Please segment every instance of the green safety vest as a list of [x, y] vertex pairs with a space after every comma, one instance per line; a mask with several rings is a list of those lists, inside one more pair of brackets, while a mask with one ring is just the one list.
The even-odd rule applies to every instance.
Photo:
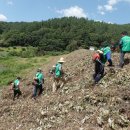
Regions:
[[111, 52], [111, 50], [109, 46], [108, 46], [104, 48], [101, 48], [101, 52], [102, 50], [104, 55], [105, 55], [109, 52]]
[[19, 88], [19, 84], [20, 82], [17, 78], [14, 82], [14, 87], [13, 85], [14, 90], [18, 90]]
[[44, 77], [42, 73], [38, 72], [36, 74], [36, 78], [38, 79], [38, 83], [39, 85], [43, 83], [43, 81]]
[[56, 66], [55, 71], [55, 75], [56, 77], [60, 77], [61, 75], [61, 69], [62, 65], [59, 63], [57, 63]]
[[121, 51], [126, 52], [130, 52], [130, 37], [129, 36], [125, 36], [121, 38], [120, 43], [121, 47]]

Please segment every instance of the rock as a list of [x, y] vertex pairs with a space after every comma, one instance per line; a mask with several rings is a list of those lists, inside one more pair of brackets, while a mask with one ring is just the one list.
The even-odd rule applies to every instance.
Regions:
[[101, 128], [104, 123], [102, 117], [97, 117], [97, 123]]
[[38, 127], [38, 128], [35, 129], [37, 130], [43, 130], [43, 128], [42, 127]]
[[110, 118], [108, 120], [108, 124], [111, 129], [115, 130], [115, 127], [114, 120]]
[[87, 116], [85, 116], [81, 121], [82, 125], [83, 124], [90, 118]]
[[43, 116], [47, 116], [47, 112], [42, 110], [41, 111], [41, 115]]
[[79, 128], [79, 130], [84, 130], [84, 128]]
[[108, 119], [109, 115], [109, 110], [106, 110], [101, 108], [100, 111], [100, 115], [103, 119], [104, 120], [106, 121]]
[[120, 115], [120, 117], [117, 121], [120, 126], [123, 127], [127, 127], [129, 123], [129, 119], [128, 121], [124, 116]]
[[81, 112], [84, 108], [81, 106], [76, 106], [75, 108], [77, 112]]

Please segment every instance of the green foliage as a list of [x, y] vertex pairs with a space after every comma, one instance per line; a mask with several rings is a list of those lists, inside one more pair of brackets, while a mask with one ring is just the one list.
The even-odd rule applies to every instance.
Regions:
[[18, 56], [23, 58], [27, 58], [36, 56], [37, 48], [32, 47], [28, 47], [26, 48], [21, 48], [9, 51], [8, 55], [11, 56]]
[[22, 51], [26, 51], [26, 48], [22, 48]]
[[0, 57], [0, 80], [1, 78], [0, 82], [0, 86], [2, 85], [6, 85], [8, 82], [13, 80], [18, 76], [23, 77], [21, 78], [26, 78], [24, 77], [28, 76], [28, 71], [33, 70], [31, 69], [36, 69], [37, 71], [37, 67], [38, 68], [45, 63], [48, 62], [49, 58], [48, 57], [50, 56], [38, 57], [26, 58], [14, 57], [6, 56], [4, 57]]
[[66, 49], [71, 52], [72, 51], [76, 50], [77, 48], [78, 50], [78, 46], [77, 41], [73, 40], [67, 47]]
[[[40, 55], [44, 55], [45, 50], [46, 51], [63, 51], [67, 50], [71, 51], [77, 49], [78, 47], [89, 48], [89, 46], [94, 45], [92, 46], [100, 47], [105, 41], [109, 43], [110, 44], [111, 42], [118, 43], [120, 38], [120, 33], [125, 30], [129, 32], [130, 34], [130, 24], [122, 25], [113, 24], [109, 24], [104, 22], [95, 22], [95, 21], [82, 18], [70, 17], [62, 17], [64, 18], [59, 18], [51, 19], [47, 21], [35, 22], [0, 22], [0, 46], [4, 47], [17, 46], [26, 46], [24, 47], [30, 46], [37, 47], [38, 49], [37, 54]], [[24, 57], [26, 57], [28, 50], [23, 50], [26, 52], [21, 52], [20, 54], [16, 54], [16, 52], [11, 52], [11, 55], [21, 55]], [[29, 49], [30, 55], [31, 56], [33, 56]], [[78, 43], [73, 43], [73, 40], [77, 42]]]
[[51, 51], [46, 51], [45, 54], [51, 56], [56, 56], [66, 54], [68, 54], [68, 51], [60, 52], [62, 51], [53, 51], [49, 52]]
[[16, 49], [15, 45], [13, 48], [14, 49]]

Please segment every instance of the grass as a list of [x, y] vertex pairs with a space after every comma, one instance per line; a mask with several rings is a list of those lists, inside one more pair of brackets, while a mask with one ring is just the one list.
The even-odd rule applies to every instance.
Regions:
[[49, 56], [36, 57], [28, 58], [12, 57], [6, 56], [8, 57], [0, 57], [0, 87], [4, 85], [7, 85], [9, 81], [10, 81], [14, 80], [17, 76], [24, 77], [25, 77], [25, 76], [29, 70], [32, 70], [43, 65], [44, 64], [49, 61]]
[[[46, 52], [46, 55], [42, 56], [35, 56], [35, 49], [37, 48], [31, 47], [12, 47], [4, 48], [0, 47], [0, 87], [6, 85], [11, 81], [13, 80], [18, 76], [22, 77], [26, 77], [28, 73], [32, 72], [31, 71], [40, 67], [47, 62], [49, 62], [50, 57], [59, 55], [69, 53], [67, 52]], [[11, 53], [15, 55], [10, 55]], [[17, 55], [18, 54], [20, 55]]]

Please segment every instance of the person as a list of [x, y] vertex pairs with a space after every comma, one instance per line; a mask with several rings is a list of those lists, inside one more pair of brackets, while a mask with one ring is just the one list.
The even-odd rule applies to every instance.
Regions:
[[14, 82], [12, 84], [12, 89], [14, 93], [13, 98], [14, 101], [16, 97], [16, 95], [18, 99], [21, 94], [22, 96], [22, 93], [20, 89], [20, 82], [21, 78], [19, 77], [17, 77], [15, 81], [14, 79]]
[[53, 64], [52, 69], [49, 70], [49, 73], [53, 76], [55, 74], [55, 70], [56, 66], [54, 65]]
[[113, 65], [111, 57], [111, 52], [112, 54], [111, 50], [111, 47], [107, 46], [105, 47], [104, 47], [100, 49], [103, 53], [105, 59], [105, 63], [107, 60], [109, 64], [108, 65], [108, 66], [112, 66]]
[[41, 69], [40, 67], [37, 71], [36, 76], [35, 74], [34, 83], [33, 81], [34, 88], [32, 97], [35, 99], [36, 99], [37, 93], [39, 91], [38, 95], [39, 97], [42, 93], [43, 91], [44, 77]]
[[54, 91], [55, 93], [57, 89], [57, 85], [58, 87], [60, 80], [62, 82], [60, 86], [60, 88], [62, 88], [65, 82], [63, 69], [62, 68], [63, 63], [65, 62], [63, 57], [62, 56], [56, 65], [55, 68], [54, 80], [52, 88], [53, 93]]
[[95, 62], [95, 71], [93, 75], [94, 83], [95, 84], [97, 84], [104, 75], [104, 65], [101, 60], [100, 54], [99, 53], [95, 53], [93, 56], [93, 59], [92, 57], [94, 64]]
[[100, 57], [100, 59], [105, 66], [106, 60], [107, 62], [105, 55], [104, 57], [103, 51], [99, 50], [98, 49], [96, 53], [98, 53]]
[[123, 68], [124, 64], [124, 57], [126, 53], [130, 52], [130, 36], [127, 35], [129, 34], [125, 31], [121, 33], [121, 37], [119, 45], [120, 49], [120, 60], [119, 67], [122, 68]]

